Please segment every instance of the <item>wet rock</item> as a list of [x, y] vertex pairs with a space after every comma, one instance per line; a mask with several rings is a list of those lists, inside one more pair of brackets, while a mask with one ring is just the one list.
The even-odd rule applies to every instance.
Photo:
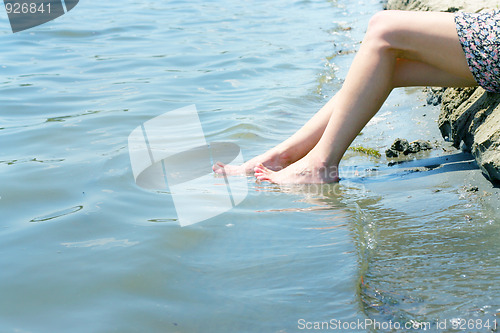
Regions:
[[401, 154], [399, 153], [404, 153], [408, 151], [409, 147], [409, 142], [405, 139], [397, 138], [393, 143], [390, 148], [385, 151], [386, 156], [390, 158], [397, 157]]
[[441, 103], [443, 94], [445, 90], [445, 88], [435, 88], [434, 87], [426, 89], [427, 93], [427, 97], [426, 100], [427, 104], [436, 106], [440, 104]]
[[386, 150], [385, 153], [388, 158], [398, 157], [399, 156], [399, 152], [391, 148], [390, 148]]
[[412, 142], [409, 144], [409, 150], [408, 148], [409, 153], [416, 153], [423, 150], [429, 150], [433, 148], [431, 143], [429, 141], [421, 140], [417, 140]]
[[469, 192], [478, 192], [479, 190], [478, 186], [475, 186], [471, 185], [467, 187], [466, 188], [465, 190]]
[[462, 141], [466, 149], [471, 151], [483, 173], [492, 181], [500, 182], [500, 94], [489, 93], [480, 88], [456, 89], [449, 88], [444, 95], [442, 107], [438, 122], [439, 129], [444, 137], [448, 137], [455, 147], [459, 148]]
[[397, 138], [392, 145], [391, 148], [392, 149], [399, 152], [404, 152], [408, 150], [409, 148], [409, 142], [405, 139]]
[[441, 96], [439, 95], [428, 95], [426, 100], [427, 102], [427, 104], [436, 106], [437, 105], [441, 103]]
[[425, 150], [432, 149], [432, 145], [429, 141], [421, 140], [417, 140], [410, 143], [405, 139], [397, 138], [391, 146], [392, 147], [388, 149], [384, 152], [388, 158], [392, 158], [397, 157], [402, 153], [402, 154], [406, 155], [419, 152]]
[[471, 125], [471, 121], [473, 117], [473, 110], [469, 108], [477, 99], [476, 88], [457, 88], [455, 89], [449, 89], [444, 93], [441, 111], [438, 121], [438, 126], [442, 135], [452, 142], [454, 146], [458, 148], [462, 140], [470, 143], [472, 139], [468, 134], [467, 128]]

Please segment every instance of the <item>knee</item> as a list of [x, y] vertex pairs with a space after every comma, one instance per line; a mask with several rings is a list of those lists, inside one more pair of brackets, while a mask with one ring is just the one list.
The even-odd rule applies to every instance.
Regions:
[[367, 32], [364, 39], [363, 43], [370, 43], [380, 48], [395, 48], [397, 43], [396, 44], [396, 39], [399, 32], [397, 25], [398, 11], [385, 10], [377, 13], [370, 19], [368, 26]]

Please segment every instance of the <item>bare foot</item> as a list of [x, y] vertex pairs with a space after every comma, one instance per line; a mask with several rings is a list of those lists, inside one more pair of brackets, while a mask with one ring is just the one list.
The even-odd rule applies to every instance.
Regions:
[[256, 166], [254, 170], [256, 178], [260, 181], [267, 181], [279, 184], [306, 184], [331, 183], [339, 181], [338, 170], [337, 166], [327, 166], [317, 163], [312, 163], [312, 159], [306, 157], [279, 171], [274, 171], [263, 165]]
[[293, 162], [287, 153], [279, 153], [271, 150], [250, 160], [241, 165], [234, 165], [226, 164], [219, 162], [215, 163], [212, 168], [215, 173], [219, 174], [234, 175], [238, 175], [253, 174], [256, 166], [262, 165], [268, 168], [268, 169], [276, 171], [281, 170], [289, 165]]

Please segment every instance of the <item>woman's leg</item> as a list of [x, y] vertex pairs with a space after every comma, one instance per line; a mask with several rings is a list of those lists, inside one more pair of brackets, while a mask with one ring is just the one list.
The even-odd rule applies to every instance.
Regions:
[[393, 11], [383, 11], [373, 17], [361, 47], [352, 64], [343, 86], [336, 96], [332, 114], [320, 139], [311, 151], [301, 159], [280, 171], [274, 172], [263, 166], [255, 167], [255, 174], [258, 179], [281, 183], [320, 183], [338, 181], [338, 165], [343, 154], [355, 137], [379, 109], [393, 88], [404, 86], [438, 85], [447, 86], [473, 86], [477, 84], [468, 68], [456, 31], [453, 14], [442, 13]]
[[335, 96], [330, 101], [323, 106], [311, 119], [294, 134], [286, 140], [282, 142], [265, 153], [254, 158], [241, 165], [228, 165], [218, 162], [213, 166], [214, 173], [225, 173], [230, 175], [241, 174], [252, 174], [256, 166], [261, 164], [272, 170], [277, 171], [282, 169], [305, 156], [317, 143], [321, 137], [328, 123], [332, 113], [335, 102]]

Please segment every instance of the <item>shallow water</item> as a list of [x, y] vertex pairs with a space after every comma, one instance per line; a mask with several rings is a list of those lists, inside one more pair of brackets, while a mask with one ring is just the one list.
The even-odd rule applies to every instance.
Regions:
[[[450, 332], [453, 318], [492, 320], [500, 310], [498, 269], [500, 227], [497, 213], [487, 207], [483, 194], [467, 190], [467, 176], [478, 171], [467, 154], [440, 148], [418, 156], [420, 160], [388, 166], [388, 161], [349, 151], [345, 156], [339, 185], [286, 187], [256, 183], [248, 177], [248, 195], [240, 205], [222, 215], [181, 229], [170, 192], [145, 190], [134, 184], [128, 149], [127, 136], [144, 122], [175, 109], [195, 104], [207, 140], [238, 143], [246, 159], [261, 153], [300, 127], [340, 86], [371, 15], [382, 7], [379, 2], [317, 1], [229, 2], [123, 1], [118, 4], [88, 0], [57, 20], [21, 33], [11, 34], [4, 12], [0, 18], [1, 52], [0, 175], [0, 207], [2, 215], [0, 234], [0, 331], [5, 332], [214, 332], [296, 332], [317, 322], [336, 321], [423, 322], [447, 319]], [[436, 128], [437, 108], [426, 106], [419, 90], [398, 90], [354, 143], [382, 151], [397, 137], [440, 140]], [[348, 331], [385, 331], [368, 327], [351, 327]]]

